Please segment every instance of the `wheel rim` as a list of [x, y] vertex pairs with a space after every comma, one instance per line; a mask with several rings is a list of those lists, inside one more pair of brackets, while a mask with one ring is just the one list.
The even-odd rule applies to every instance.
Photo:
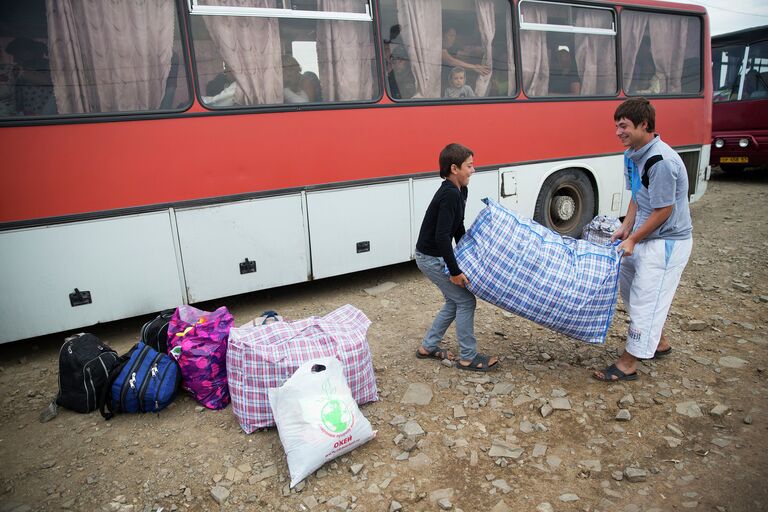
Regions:
[[563, 184], [557, 189], [553, 193], [547, 213], [549, 223], [555, 230], [561, 233], [569, 232], [576, 227], [581, 216], [583, 205], [583, 198], [579, 189], [575, 186], [571, 184]]

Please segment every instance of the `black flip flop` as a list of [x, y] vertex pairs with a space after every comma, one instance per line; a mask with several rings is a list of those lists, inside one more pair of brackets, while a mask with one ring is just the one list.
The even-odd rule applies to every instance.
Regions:
[[[613, 364], [603, 370], [602, 369], [603, 377], [599, 377], [593, 373], [593, 378], [597, 380], [602, 382], [606, 382], [610, 383], [622, 381], [633, 381], [638, 379], [637, 372], [626, 374], [621, 370], [614, 364]], [[618, 377], [614, 380], [612, 376]]]
[[641, 361], [654, 360], [663, 358], [668, 355], [672, 352], [672, 346], [667, 349], [662, 351], [656, 350], [654, 354], [651, 358], [636, 358]]
[[[491, 357], [483, 354], [477, 353], [469, 365], [463, 365], [459, 359], [456, 363], [456, 367], [462, 370], [481, 372], [489, 372], [497, 366], [499, 362], [498, 360], [489, 366], [489, 362]], [[481, 366], [477, 365], [481, 364]]]

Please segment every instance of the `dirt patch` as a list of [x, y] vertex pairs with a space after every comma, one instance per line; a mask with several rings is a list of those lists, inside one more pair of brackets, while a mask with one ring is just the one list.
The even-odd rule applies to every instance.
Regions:
[[[502, 355], [501, 369], [487, 376], [471, 374], [413, 357], [419, 342], [441, 304], [441, 296], [412, 263], [202, 304], [206, 310], [227, 304], [239, 324], [271, 308], [291, 319], [324, 314], [348, 302], [365, 312], [373, 323], [368, 334], [382, 400], [362, 408], [378, 432], [378, 438], [311, 475], [299, 490], [288, 491], [288, 467], [275, 429], [244, 435], [230, 409], [203, 412], [184, 394], [160, 415], [123, 415], [105, 423], [98, 414], [84, 415], [63, 411], [52, 422], [41, 424], [36, 418], [57, 388], [57, 357], [64, 333], [0, 346], [0, 510], [214, 510], [397, 510], [396, 500], [404, 510], [439, 510], [440, 504], [468, 511], [530, 511], [546, 501], [557, 511], [623, 510], [628, 511], [709, 510], [752, 511], [767, 509], [768, 427], [766, 373], [768, 366], [768, 233], [761, 209], [768, 199], [768, 172], [750, 172], [737, 176], [715, 175], [704, 198], [693, 206], [695, 245], [666, 326], [674, 351], [666, 359], [644, 363], [639, 381], [608, 386], [591, 380], [589, 370], [609, 364], [623, 347], [627, 317], [620, 305], [605, 347], [585, 346], [480, 302], [475, 325], [481, 350]], [[146, 316], [89, 328], [121, 354], [134, 343]], [[427, 406], [403, 405], [401, 399], [410, 383], [429, 383], [435, 396]], [[416, 420], [426, 433], [411, 441], [397, 438], [404, 420]], [[570, 408], [542, 417], [541, 406], [563, 397]], [[373, 297], [362, 290], [387, 282], [398, 285]], [[223, 505], [217, 504], [211, 491], [217, 486], [225, 490]], [[729, 368], [729, 355], [747, 362], [742, 368]], [[629, 411], [629, 421], [616, 421], [620, 408]], [[727, 406], [720, 415], [709, 414], [718, 403]], [[350, 468], [356, 463], [364, 466], [355, 476]], [[447, 345], [457, 349], [452, 330]], [[502, 445], [507, 456], [495, 456]]]

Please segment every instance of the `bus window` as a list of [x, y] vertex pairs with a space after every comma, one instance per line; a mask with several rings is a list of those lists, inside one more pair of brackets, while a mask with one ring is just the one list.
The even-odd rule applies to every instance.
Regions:
[[451, 2], [412, 0], [405, 1], [383, 0], [380, 4], [380, 18], [389, 96], [397, 100], [433, 98], [458, 99], [514, 96], [517, 90], [511, 25], [512, 15], [509, 3], [503, 0], [458, 0]]
[[[280, 17], [203, 15], [193, 16], [191, 25], [195, 58], [202, 103], [209, 108], [288, 104], [357, 101], [372, 101], [379, 97], [380, 89], [376, 76], [376, 67], [372, 22], [292, 17], [288, 9], [286, 15]], [[303, 11], [324, 11], [365, 13], [367, 3], [355, 0], [292, 1], [292, 8]], [[215, 4], [225, 6], [240, 4], [232, 0], [217, 0]], [[265, 0], [264, 7], [278, 7]]]
[[181, 109], [188, 105], [190, 100], [174, 1], [138, 2], [126, 0], [101, 4], [78, 2], [46, 2], [42, 0], [30, 0], [23, 2], [3, 2], [0, 6], [0, 77], [5, 77], [0, 86], [0, 116], [16, 118], [76, 114], [138, 112]]
[[701, 21], [697, 17], [634, 11], [625, 9], [621, 13], [622, 33], [622, 62], [624, 91], [629, 95], [641, 95], [645, 96], [679, 94], [697, 94], [701, 89]]
[[557, 4], [541, 1], [525, 0], [520, 3], [521, 35], [521, 49], [523, 72], [523, 89], [529, 97], [565, 96], [596, 96], [615, 95], [617, 91], [616, 52], [614, 12], [610, 9]]
[[751, 99], [768, 98], [768, 41], [762, 42], [750, 45], [747, 62], [747, 72], [745, 76], [742, 99]]
[[741, 69], [745, 49], [745, 45], [732, 45], [727, 47], [713, 48], [712, 52], [713, 64], [713, 82], [714, 86], [713, 99], [714, 102], [722, 102], [733, 101], [737, 99], [741, 78]]

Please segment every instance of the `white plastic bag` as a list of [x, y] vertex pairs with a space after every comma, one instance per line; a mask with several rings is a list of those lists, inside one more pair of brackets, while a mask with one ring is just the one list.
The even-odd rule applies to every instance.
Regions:
[[375, 436], [370, 423], [359, 410], [344, 376], [342, 365], [336, 358], [318, 358], [303, 364], [296, 371], [281, 387], [269, 389], [269, 400], [282, 445], [285, 451], [291, 478], [290, 488], [294, 486], [327, 462], [367, 442]]
[[618, 218], [600, 215], [593, 218], [589, 223], [584, 226], [582, 233], [582, 239], [601, 245], [605, 245], [611, 242], [610, 238], [613, 233], [621, 227], [621, 222]]

